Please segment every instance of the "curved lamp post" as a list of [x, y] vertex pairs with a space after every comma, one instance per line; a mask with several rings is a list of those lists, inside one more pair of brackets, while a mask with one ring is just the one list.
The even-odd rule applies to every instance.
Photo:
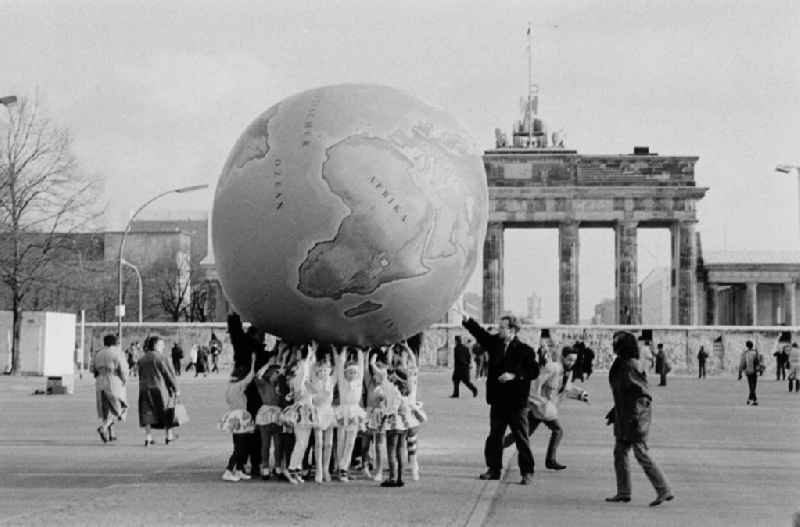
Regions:
[[138, 284], [138, 321], [141, 325], [143, 316], [142, 313], [142, 309], [143, 287], [141, 275], [137, 267], [128, 261], [123, 258], [122, 264], [132, 269], [135, 273], [137, 278]]
[[775, 171], [788, 174], [794, 173], [798, 178], [798, 184], [800, 190], [800, 166], [796, 165], [781, 164], [776, 166]]
[[153, 197], [141, 205], [134, 213], [129, 220], [122, 234], [119, 248], [118, 261], [118, 303], [116, 307], [116, 313], [118, 322], [117, 329], [118, 345], [122, 348], [122, 319], [124, 315], [124, 308], [122, 290], [122, 278], [123, 254], [126, 238], [137, 215], [146, 207], [161, 197], [171, 194], [181, 194], [191, 192], [208, 188], [209, 184], [203, 184], [177, 188], [163, 192]]

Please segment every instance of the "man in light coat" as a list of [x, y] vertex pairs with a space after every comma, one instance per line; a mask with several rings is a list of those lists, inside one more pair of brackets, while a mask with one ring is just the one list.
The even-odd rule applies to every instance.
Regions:
[[[544, 423], [551, 431], [545, 462], [546, 468], [553, 470], [562, 470], [568, 467], [557, 462], [557, 449], [564, 433], [558, 419], [558, 405], [565, 397], [588, 402], [588, 392], [573, 384], [573, 368], [577, 360], [578, 350], [573, 347], [563, 347], [560, 360], [552, 360], [541, 369], [538, 377], [532, 385], [528, 400], [528, 410], [529, 436], [532, 436], [539, 424]], [[507, 435], [504, 440], [504, 448], [514, 443], [513, 436]]]
[[96, 404], [98, 416], [101, 422], [97, 430], [103, 442], [112, 441], [118, 439], [112, 428], [115, 422], [124, 421], [128, 409], [126, 388], [128, 373], [127, 360], [118, 345], [116, 335], [105, 335], [103, 341], [105, 347], [95, 355], [92, 367], [96, 385]]

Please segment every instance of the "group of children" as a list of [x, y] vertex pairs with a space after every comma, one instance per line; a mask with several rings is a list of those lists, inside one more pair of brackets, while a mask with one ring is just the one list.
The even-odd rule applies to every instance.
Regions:
[[[243, 469], [248, 456], [248, 435], [257, 431], [261, 440], [261, 474], [265, 479], [282, 477], [294, 484], [304, 483], [303, 463], [310, 451], [314, 454], [312, 464], [316, 482], [331, 481], [331, 465], [339, 481], [347, 482], [355, 445], [360, 438], [363, 474], [387, 487], [403, 487], [403, 472], [406, 458], [410, 466], [413, 481], [419, 478], [416, 445], [418, 428], [427, 418], [417, 397], [418, 362], [415, 354], [405, 342], [388, 347], [365, 349], [346, 346], [319, 345], [313, 341], [305, 346], [278, 342], [267, 363], [255, 372], [255, 354], [249, 366], [240, 363], [234, 367], [226, 394], [229, 409], [222, 418], [220, 429], [232, 433], [234, 449], [222, 478], [228, 482], [251, 479]], [[256, 383], [262, 406], [254, 416], [248, 412], [245, 391], [251, 382]], [[390, 477], [383, 481], [383, 452], [385, 447]], [[370, 471], [371, 448], [374, 444], [374, 474]]]

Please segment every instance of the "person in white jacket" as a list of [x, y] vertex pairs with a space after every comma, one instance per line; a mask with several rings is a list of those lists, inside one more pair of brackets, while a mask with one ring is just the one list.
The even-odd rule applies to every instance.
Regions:
[[[577, 359], [577, 350], [571, 347], [564, 347], [561, 352], [561, 360], [553, 360], [547, 363], [540, 371], [539, 376], [531, 387], [528, 403], [529, 436], [532, 436], [539, 424], [544, 423], [551, 431], [545, 462], [546, 468], [553, 470], [562, 470], [567, 467], [557, 461], [557, 450], [564, 433], [558, 419], [558, 406], [562, 399], [566, 397], [588, 402], [589, 398], [588, 392], [572, 383], [572, 369]], [[514, 443], [513, 437], [509, 435], [504, 438], [504, 448]]]

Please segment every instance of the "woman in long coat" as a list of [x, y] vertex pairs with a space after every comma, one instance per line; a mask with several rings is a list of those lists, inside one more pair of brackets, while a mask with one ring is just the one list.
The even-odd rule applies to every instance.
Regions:
[[139, 418], [140, 426], [146, 429], [145, 446], [153, 444], [151, 429], [165, 429], [165, 445], [175, 439], [172, 433], [172, 414], [170, 410], [174, 408], [175, 398], [179, 395], [175, 375], [164, 353], [165, 344], [164, 340], [157, 336], [151, 336], [145, 341], [144, 352], [138, 363], [139, 371]]
[[638, 364], [639, 353], [637, 340], [633, 334], [623, 331], [614, 334], [613, 349], [617, 356], [609, 369], [609, 381], [615, 405], [606, 416], [608, 424], [613, 424], [615, 437], [614, 462], [617, 485], [617, 494], [605, 500], [611, 502], [629, 502], [631, 498], [631, 486], [628, 456], [631, 449], [657, 493], [657, 497], [649, 506], [654, 506], [673, 499], [673, 495], [663, 473], [650, 456], [646, 442], [650, 426], [652, 398], [647, 385], [647, 381]]
[[117, 345], [117, 339], [115, 335], [106, 335], [103, 340], [104, 348], [95, 355], [92, 367], [96, 385], [96, 408], [101, 423], [97, 430], [103, 442], [112, 441], [118, 439], [112, 427], [116, 421], [121, 422], [125, 420], [128, 408], [126, 387], [128, 372], [125, 358]]

